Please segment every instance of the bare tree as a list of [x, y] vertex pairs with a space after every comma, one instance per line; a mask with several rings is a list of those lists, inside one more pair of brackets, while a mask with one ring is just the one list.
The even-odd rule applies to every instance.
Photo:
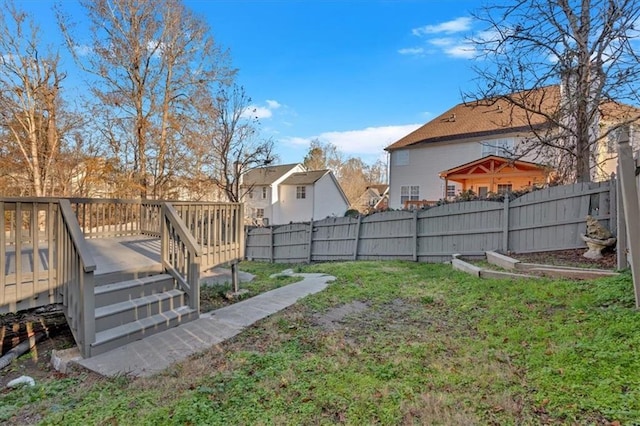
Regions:
[[237, 203], [250, 188], [242, 188], [242, 176], [252, 169], [270, 164], [276, 160], [273, 154], [273, 141], [261, 139], [258, 133], [258, 119], [255, 115], [255, 111], [251, 109], [251, 99], [247, 96], [243, 87], [234, 84], [221, 86], [218, 91], [209, 97], [201, 100], [202, 125], [210, 129], [208, 152], [209, 173], [215, 185], [224, 192], [228, 200]]
[[[466, 99], [492, 103], [505, 100], [527, 115], [526, 119], [534, 135], [529, 144], [525, 144], [527, 152], [536, 152], [572, 179], [581, 182], [590, 180], [592, 169], [597, 166], [597, 145], [620, 125], [625, 125], [638, 119], [638, 110], [622, 107], [619, 103], [639, 104], [640, 64], [637, 49], [633, 46], [640, 34], [636, 27], [640, 17], [640, 0], [517, 0], [505, 5], [501, 4], [488, 6], [476, 13], [476, 18], [486, 24], [486, 28], [471, 40], [479, 55], [481, 65], [476, 68], [479, 84], [478, 90], [465, 95]], [[607, 110], [609, 123], [603, 121], [603, 109]], [[559, 84], [561, 88], [559, 93], [551, 86]]]
[[334, 172], [334, 174], [338, 175], [341, 166], [345, 160], [343, 155], [334, 144], [327, 142], [323, 142], [318, 139], [313, 139], [310, 143], [308, 151], [303, 161], [303, 165], [309, 170], [321, 170], [328, 169]]
[[61, 93], [61, 84], [65, 77], [64, 73], [60, 71], [58, 53], [42, 46], [41, 31], [30, 16], [17, 8], [10, 2], [3, 2], [0, 6], [0, 124], [2, 134], [0, 138], [6, 142], [4, 162], [13, 162], [13, 174], [23, 174], [27, 177], [13, 176], [11, 180], [28, 182], [29, 194], [37, 196], [52, 195], [55, 185], [53, 177], [56, 161], [60, 154], [61, 137], [59, 125], [59, 117], [62, 108]]
[[[91, 40], [88, 46], [81, 46], [79, 40], [72, 35], [72, 26], [62, 13], [58, 14], [59, 22], [78, 64], [96, 78], [91, 84], [93, 94], [104, 107], [103, 125], [117, 124], [108, 130], [111, 146], [120, 153], [124, 151], [132, 161], [133, 173], [141, 196], [164, 197], [175, 182], [174, 173], [180, 160], [190, 158], [183, 150], [184, 123], [182, 118], [192, 113], [191, 96], [230, 78], [234, 72], [227, 66], [226, 53], [220, 50], [211, 37], [209, 26], [186, 9], [180, 0], [95, 0], [82, 2], [90, 23]], [[88, 56], [81, 53], [87, 50], [91, 51]]]
[[371, 165], [364, 163], [360, 158], [350, 157], [346, 157], [334, 144], [314, 139], [310, 143], [308, 152], [304, 159], [303, 163], [307, 170], [323, 170], [328, 169], [332, 171], [350, 202], [352, 203], [362, 195], [368, 185], [378, 184], [382, 183], [382, 179], [386, 165], [379, 161]]

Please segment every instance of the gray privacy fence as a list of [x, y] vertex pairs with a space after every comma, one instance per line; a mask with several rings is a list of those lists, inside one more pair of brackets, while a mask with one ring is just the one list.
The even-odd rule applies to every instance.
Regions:
[[384, 212], [365, 217], [353, 218], [348, 217], [330, 218], [319, 221], [247, 229], [245, 257], [250, 260], [290, 263], [321, 261], [362, 260], [408, 260], [424, 262], [438, 262], [449, 260], [454, 253], [470, 256], [481, 256], [488, 250], [521, 253], [580, 248], [586, 247], [579, 235], [585, 233], [586, 226], [585, 217], [590, 214], [615, 233], [616, 185], [611, 181], [596, 183], [583, 183], [549, 188], [532, 192], [511, 201], [471, 201], [442, 205], [425, 210]]

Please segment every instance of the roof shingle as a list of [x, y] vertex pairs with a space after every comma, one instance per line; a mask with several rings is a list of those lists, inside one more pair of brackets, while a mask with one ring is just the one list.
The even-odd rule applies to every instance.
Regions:
[[[531, 105], [530, 110], [516, 106], [509, 100], [498, 98], [459, 104], [387, 147], [384, 150], [391, 151], [420, 143], [427, 143], [523, 131], [527, 131], [532, 128], [543, 126], [548, 122], [547, 117], [552, 117], [558, 115], [560, 102], [560, 86], [556, 85], [533, 90], [526, 91], [510, 95], [514, 99], [523, 105]], [[605, 120], [627, 120], [640, 117], [640, 109], [614, 102], [604, 102], [599, 106]]]

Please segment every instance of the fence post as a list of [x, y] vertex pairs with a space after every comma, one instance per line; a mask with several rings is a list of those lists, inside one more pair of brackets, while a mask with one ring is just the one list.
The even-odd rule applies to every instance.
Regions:
[[353, 260], [356, 261], [358, 256], [358, 251], [359, 239], [362, 216], [358, 215], [356, 228], [354, 244], [353, 256]]
[[270, 263], [274, 263], [274, 229], [273, 225], [269, 227], [270, 231]]
[[312, 252], [313, 232], [313, 226], [314, 222], [312, 217], [309, 223], [309, 231], [308, 248], [307, 259], [307, 263], [311, 263], [312, 259]]
[[413, 230], [412, 259], [415, 262], [419, 261], [418, 260], [418, 254], [417, 256], [418, 248], [418, 225], [417, 227], [418, 219], [418, 209], [416, 208], [413, 213], [413, 221], [412, 226]]
[[622, 195], [622, 191], [620, 175], [620, 165], [618, 165], [616, 178], [613, 182], [614, 188], [613, 194], [615, 194], [615, 218], [612, 217], [616, 224], [616, 230], [615, 234], [617, 238], [616, 254], [617, 258], [617, 269], [621, 270], [627, 268], [628, 264], [627, 253], [628, 248], [627, 241], [627, 234]]
[[509, 202], [509, 193], [507, 192], [504, 196], [503, 224], [503, 233], [502, 250], [504, 254], [507, 254], [509, 250], [508, 244], [509, 240], [509, 207], [510, 209]]
[[640, 224], [637, 220], [640, 215], [640, 206], [638, 202], [638, 196], [635, 172], [635, 161], [633, 157], [632, 149], [629, 143], [632, 130], [628, 128], [623, 128], [618, 141], [618, 153], [620, 172], [619, 176], [621, 181], [623, 205], [626, 219], [628, 250], [634, 285], [636, 308], [640, 307]]

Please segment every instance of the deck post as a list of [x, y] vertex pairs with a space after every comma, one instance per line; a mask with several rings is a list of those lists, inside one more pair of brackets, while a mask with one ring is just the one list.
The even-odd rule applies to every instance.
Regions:
[[200, 312], [200, 277], [201, 261], [201, 257], [190, 253], [189, 256], [189, 270], [188, 274], [189, 292], [189, 306], [193, 309], [199, 314]]
[[238, 262], [234, 260], [231, 264], [231, 273], [232, 285], [234, 294], [238, 294], [239, 290], [239, 283], [238, 266]]

